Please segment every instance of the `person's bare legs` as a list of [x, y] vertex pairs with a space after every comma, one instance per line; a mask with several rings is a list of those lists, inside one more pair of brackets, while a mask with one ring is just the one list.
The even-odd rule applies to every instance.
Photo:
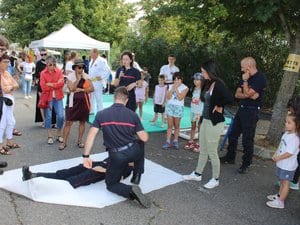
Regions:
[[173, 117], [174, 119], [174, 141], [178, 141], [179, 134], [180, 122], [181, 118], [179, 117]]
[[170, 141], [171, 140], [172, 130], [172, 129], [174, 125], [174, 117], [168, 116], [167, 117], [168, 122], [167, 135], [167, 141]]
[[73, 123], [73, 121], [66, 121], [63, 129], [63, 141], [60, 145], [59, 148], [60, 150], [64, 149], [67, 145], [68, 139], [70, 132], [71, 127]]
[[286, 201], [285, 200], [287, 197], [289, 192], [290, 182], [289, 180], [280, 180], [280, 193], [279, 191], [280, 198], [278, 198], [282, 201]]
[[85, 121], [79, 121], [79, 125], [78, 140], [78, 144], [82, 144], [83, 143], [82, 140], [85, 130]]

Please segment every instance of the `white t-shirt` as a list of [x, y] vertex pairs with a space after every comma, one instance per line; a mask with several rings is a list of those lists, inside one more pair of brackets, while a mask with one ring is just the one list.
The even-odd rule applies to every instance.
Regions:
[[146, 89], [148, 87], [148, 83], [145, 81], [143, 81], [142, 86], [143, 87], [137, 87], [135, 88], [136, 102], [141, 102], [145, 101]]
[[293, 155], [290, 157], [276, 162], [276, 166], [280, 168], [281, 169], [289, 171], [295, 171], [298, 165], [297, 159], [297, 155], [299, 151], [299, 138], [296, 133], [289, 133], [285, 132], [282, 137], [277, 151], [276, 152], [277, 155], [281, 155], [287, 152]]
[[74, 62], [72, 61], [67, 61], [66, 64], [65, 68], [66, 74], [67, 75], [73, 71], [72, 67], [74, 64]]
[[[180, 100], [178, 100], [176, 93], [177, 92], [173, 92], [171, 98], [166, 102], [169, 104], [175, 105], [184, 106], [184, 99]], [[188, 88], [185, 84], [181, 84], [178, 88], [178, 92], [181, 93]], [[167, 90], [171, 90], [173, 85], [174, 84], [170, 85], [169, 84], [169, 89]]]
[[179, 72], [179, 68], [174, 65], [173, 66], [165, 65], [163, 66], [162, 66], [160, 70], [160, 74], [163, 74], [165, 77], [165, 83], [172, 83], [173, 81], [173, 76], [175, 72]]
[[161, 87], [158, 83], [155, 87], [154, 100], [154, 104], [162, 105], [164, 103], [165, 97], [167, 93], [167, 87], [166, 85], [162, 86]]
[[35, 68], [35, 64], [32, 62], [33, 63], [22, 62], [20, 66], [22, 67], [23, 74], [33, 74], [33, 72]]

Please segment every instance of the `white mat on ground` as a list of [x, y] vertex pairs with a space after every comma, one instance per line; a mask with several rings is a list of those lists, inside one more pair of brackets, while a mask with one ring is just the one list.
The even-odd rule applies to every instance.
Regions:
[[[117, 195], [107, 191], [106, 186], [104, 181], [74, 189], [72, 187], [67, 181], [51, 179], [41, 177], [35, 178], [25, 182], [22, 181], [22, 169], [14, 169], [16, 170], [5, 171], [5, 173], [0, 176], [0, 188], [25, 196], [35, 201], [49, 203], [66, 205], [70, 205], [101, 208], [110, 205], [126, 200], [126, 199]], [[182, 176], [177, 173], [159, 165], [149, 160], [145, 160], [145, 172], [142, 177], [140, 186], [144, 194], [164, 187], [182, 181]], [[82, 163], [82, 157], [58, 161], [34, 166], [30, 166], [31, 171], [36, 172], [54, 172], [57, 170], [72, 167]], [[90, 156], [92, 159], [96, 161], [102, 160], [107, 157], [107, 153], [101, 153]], [[129, 184], [130, 182], [130, 177], [122, 182]]]

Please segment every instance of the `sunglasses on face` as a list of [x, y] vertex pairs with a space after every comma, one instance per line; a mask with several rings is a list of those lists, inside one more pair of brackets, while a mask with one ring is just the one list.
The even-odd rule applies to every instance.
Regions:
[[46, 65], [48, 66], [55, 66], [55, 64], [50, 63], [48, 64]]
[[0, 48], [1, 53], [2, 52], [6, 52], [7, 50], [7, 48], [2, 48], [4, 47]]
[[41, 53], [43, 54], [39, 54], [42, 56], [47, 56], [47, 53]]
[[76, 68], [80, 69], [84, 69], [84, 67], [79, 66]]

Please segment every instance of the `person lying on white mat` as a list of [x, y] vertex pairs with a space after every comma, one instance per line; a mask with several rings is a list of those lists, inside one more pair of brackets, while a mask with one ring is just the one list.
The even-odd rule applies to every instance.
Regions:
[[[43, 177], [52, 179], [56, 179], [68, 181], [72, 186], [74, 188], [76, 188], [98, 182], [104, 180], [107, 166], [109, 162], [109, 158], [107, 158], [102, 161], [97, 161], [93, 162], [92, 169], [88, 169], [81, 164], [77, 165], [77, 166], [66, 169], [59, 170], [55, 172], [51, 173], [39, 172], [35, 173], [31, 172], [29, 166], [22, 166], [23, 181], [26, 181], [36, 177]], [[129, 163], [127, 167], [123, 170], [123, 179], [127, 178], [131, 173], [134, 165]]]

